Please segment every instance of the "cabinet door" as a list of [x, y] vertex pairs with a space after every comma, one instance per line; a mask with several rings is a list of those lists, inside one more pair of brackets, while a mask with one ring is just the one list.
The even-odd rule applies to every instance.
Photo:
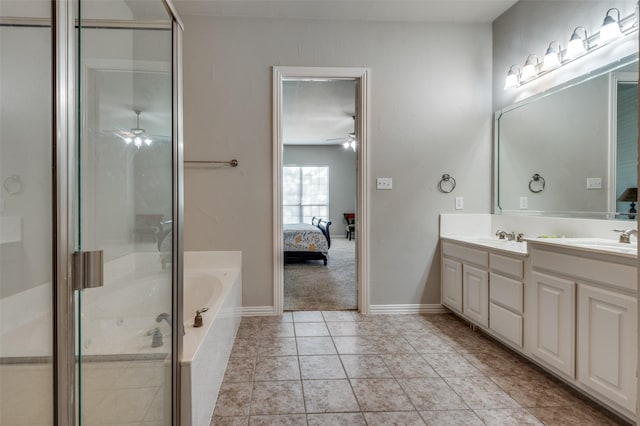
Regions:
[[470, 319], [482, 326], [488, 327], [489, 321], [489, 314], [488, 295], [489, 291], [488, 278], [488, 273], [489, 272], [465, 265], [463, 265], [463, 314]]
[[534, 272], [532, 276], [532, 288], [533, 309], [531, 313], [535, 328], [532, 345], [532, 354], [542, 361], [571, 378], [575, 378], [575, 347], [574, 343], [575, 337], [575, 283], [570, 281]]
[[636, 404], [636, 351], [637, 337], [636, 333], [637, 303], [636, 298], [591, 286], [580, 284], [578, 288], [578, 378], [584, 385], [633, 412]]
[[442, 304], [458, 312], [462, 313], [462, 264], [453, 260], [447, 258], [443, 258], [442, 263]]

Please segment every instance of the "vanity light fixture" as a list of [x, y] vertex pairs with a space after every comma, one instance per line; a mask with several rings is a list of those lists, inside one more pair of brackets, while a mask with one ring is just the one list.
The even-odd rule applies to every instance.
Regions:
[[[587, 38], [588, 38], [587, 32], [585, 28], [581, 26], [575, 28], [573, 32], [569, 42], [565, 54], [565, 59], [570, 60], [576, 58], [586, 53], [589, 46]], [[584, 37], [581, 37], [578, 33], [579, 29], [584, 32]]]
[[[541, 64], [535, 55], [529, 55], [526, 60], [522, 72], [517, 66], [513, 65], [509, 68], [504, 86], [505, 90], [519, 87], [542, 76], [602, 47], [615, 40], [629, 35], [638, 31], [640, 27], [639, 21], [640, 17], [637, 5], [634, 12], [622, 18], [619, 9], [611, 8], [607, 11], [600, 31], [589, 36], [586, 29], [581, 26], [575, 28], [566, 47], [563, 51], [559, 42], [555, 41], [550, 42]], [[536, 62], [532, 63], [532, 57], [536, 57]]]
[[[620, 10], [616, 8], [612, 8], [608, 10], [604, 19], [602, 27], [600, 31], [600, 39], [599, 44], [605, 44], [609, 42], [623, 36], [620, 25]], [[610, 12], [617, 12], [617, 20], [610, 16]]]
[[515, 88], [520, 85], [520, 67], [514, 64], [510, 68], [507, 75], [505, 82], [505, 89]]
[[[557, 68], [561, 66], [561, 47], [560, 43], [556, 41], [551, 41], [543, 59], [543, 63], [540, 71], [549, 71], [553, 69]], [[554, 50], [554, 45], [557, 46]]]
[[[538, 72], [539, 58], [534, 54], [530, 54], [527, 58], [521, 72], [520, 79], [521, 82], [525, 82], [537, 76]], [[535, 58], [535, 63], [534, 61]]]

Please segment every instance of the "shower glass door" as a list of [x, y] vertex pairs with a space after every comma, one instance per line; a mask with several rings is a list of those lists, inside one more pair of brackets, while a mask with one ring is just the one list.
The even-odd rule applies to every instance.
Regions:
[[172, 96], [172, 20], [161, 1], [125, 1], [99, 2], [82, 0], [79, 4], [76, 32], [78, 47], [77, 90], [78, 118], [77, 163], [77, 252], [103, 251], [104, 286], [76, 291], [76, 330], [78, 418], [80, 425], [170, 425], [172, 420], [172, 281], [173, 166], [172, 147], [173, 119]]
[[51, 8], [48, 1], [4, 1], [0, 2], [0, 425], [24, 425], [39, 426], [52, 425], [54, 414], [53, 388], [52, 233], [52, 130], [51, 126], [52, 104], [52, 35]]

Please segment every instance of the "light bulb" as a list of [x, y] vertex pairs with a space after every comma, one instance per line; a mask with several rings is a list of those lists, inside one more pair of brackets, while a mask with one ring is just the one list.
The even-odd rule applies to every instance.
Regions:
[[[521, 82], [527, 81], [535, 77], [538, 73], [536, 67], [538, 63], [538, 59], [537, 56], [532, 54], [528, 56], [526, 61], [522, 69], [520, 79]], [[536, 58], [534, 63], [533, 58]]]
[[[587, 35], [585, 27], [577, 27], [574, 31], [567, 46], [565, 57], [568, 59], [573, 59], [585, 53], [587, 49]], [[577, 33], [579, 29], [583, 30], [585, 34], [584, 38], [580, 37]]]
[[142, 144], [142, 139], [139, 137], [135, 137], [134, 141], [134, 145], [137, 147], [140, 147]]
[[[553, 69], [558, 68], [561, 64], [560, 53], [561, 49], [558, 42], [551, 42], [546, 52], [541, 69], [543, 71], [549, 71]], [[557, 44], [557, 51], [553, 49], [553, 44]]]
[[505, 85], [504, 88], [507, 89], [515, 88], [519, 86], [520, 82], [519, 72], [514, 69], [518, 69], [517, 65], [512, 65], [509, 70], [505, 81]]
[[133, 141], [131, 137], [125, 137], [124, 139], [127, 145], [131, 143]]
[[147, 146], [150, 146], [152, 143], [153, 142], [152, 139], [148, 138], [145, 138], [144, 141]]
[[350, 145], [354, 152], [356, 151], [356, 144], [355, 140], [352, 140], [350, 144]]
[[[622, 36], [620, 25], [620, 13], [617, 8], [613, 8], [608, 10], [603, 23], [602, 27], [600, 31], [600, 38], [599, 42], [601, 45], [609, 42]], [[608, 14], [613, 11], [617, 12], [619, 18], [616, 20]]]
[[349, 141], [346, 141], [342, 144], [345, 149], [347, 149], [351, 146], [350, 145]]

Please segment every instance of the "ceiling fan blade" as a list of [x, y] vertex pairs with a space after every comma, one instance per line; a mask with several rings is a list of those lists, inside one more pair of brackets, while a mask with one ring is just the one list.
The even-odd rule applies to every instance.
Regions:
[[348, 138], [341, 137], [343, 138], [338, 138], [326, 139], [327, 142], [340, 141], [344, 141]]

